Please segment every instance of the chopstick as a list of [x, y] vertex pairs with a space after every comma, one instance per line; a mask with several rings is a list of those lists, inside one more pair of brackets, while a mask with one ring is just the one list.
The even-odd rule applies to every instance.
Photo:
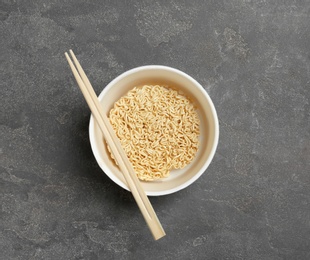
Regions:
[[65, 54], [74, 76], [87, 103], [102, 132], [104, 137], [112, 152], [126, 181], [128, 186], [131, 191], [142, 214], [155, 240], [157, 240], [165, 236], [165, 232], [162, 227], [154, 210], [131, 164], [122, 147], [120, 142], [113, 129], [107, 117], [104, 113], [95, 92], [94, 91], [89, 80], [72, 50], [70, 50], [73, 62], [67, 52]]

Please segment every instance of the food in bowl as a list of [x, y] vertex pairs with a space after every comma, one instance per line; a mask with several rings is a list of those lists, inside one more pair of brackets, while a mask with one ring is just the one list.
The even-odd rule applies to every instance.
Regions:
[[[145, 84], [173, 86], [174, 89], [188, 97], [196, 107], [200, 122], [199, 129], [200, 133], [199, 138], [199, 148], [192, 162], [182, 169], [173, 169], [167, 178], [162, 178], [152, 181], [141, 181], [142, 186], [148, 196], [161, 196], [177, 192], [189, 186], [205, 173], [214, 156], [218, 142], [219, 134], [219, 127], [217, 115], [215, 108], [211, 99], [206, 91], [197, 81], [187, 74], [179, 70], [169, 67], [157, 65], [148, 65], [129, 70], [118, 76], [114, 79], [104, 88], [98, 97], [102, 106], [103, 111], [108, 117], [110, 111], [118, 100], [125, 95], [135, 86], [141, 86]], [[98, 164], [102, 170], [111, 180], [124, 189], [129, 190], [127, 183], [122, 173], [111, 157], [106, 145], [103, 141], [103, 135], [93, 116], [90, 117], [89, 133], [91, 148]]]
[[[152, 181], [168, 177], [172, 169], [181, 169], [188, 165], [194, 158], [198, 150], [200, 129], [199, 127], [200, 121], [194, 105], [187, 97], [169, 86], [153, 85], [144, 85], [140, 86], [136, 86], [114, 103], [113, 107], [109, 113], [109, 120], [120, 140], [121, 144], [139, 179], [146, 181]], [[108, 146], [111, 157], [114, 158]]]

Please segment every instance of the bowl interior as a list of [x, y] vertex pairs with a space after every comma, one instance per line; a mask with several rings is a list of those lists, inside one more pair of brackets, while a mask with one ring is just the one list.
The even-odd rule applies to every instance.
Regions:
[[[107, 116], [115, 102], [123, 96], [135, 86], [147, 84], [158, 84], [167, 86], [183, 92], [196, 106], [200, 119], [200, 145], [195, 159], [184, 169], [172, 170], [168, 178], [150, 182], [146, 182], [142, 181], [142, 186], [148, 195], [165, 195], [179, 190], [186, 187], [193, 182], [206, 170], [212, 159], [217, 145], [218, 135], [218, 123], [215, 110], [211, 100], [202, 87], [192, 78], [181, 72], [170, 68], [159, 66], [147, 66], [132, 70], [123, 74], [110, 83], [102, 92], [99, 97], [101, 103], [104, 111]], [[101, 132], [93, 117], [91, 117], [90, 126], [90, 139], [92, 148], [97, 161], [102, 170], [115, 182], [124, 188], [128, 190], [125, 180], [122, 174], [111, 158], [105, 143]]]

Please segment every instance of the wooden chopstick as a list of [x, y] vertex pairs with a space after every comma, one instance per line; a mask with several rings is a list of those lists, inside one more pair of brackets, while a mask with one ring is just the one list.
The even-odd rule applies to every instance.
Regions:
[[149, 200], [138, 179], [131, 164], [122, 147], [120, 142], [113, 129], [107, 117], [102, 110], [100, 103], [89, 80], [72, 50], [70, 50], [70, 53], [74, 62], [74, 64], [66, 51], [65, 55], [77, 82], [92, 113], [98, 124], [119, 166], [123, 174], [128, 186], [132, 193], [149, 228], [150, 229], [155, 241], [166, 235]]

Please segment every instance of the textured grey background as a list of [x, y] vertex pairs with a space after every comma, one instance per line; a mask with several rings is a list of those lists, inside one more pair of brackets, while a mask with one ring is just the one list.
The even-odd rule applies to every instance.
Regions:
[[[0, 226], [0, 259], [14, 259], [310, 259], [310, 122], [309, 109], [310, 87], [310, 1], [202, 1], [82, 1], [0, 0], [0, 84], [1, 102], [0, 127], [1, 199]], [[183, 70], [198, 80], [205, 88], [215, 103], [220, 121], [220, 140], [216, 156], [205, 174], [189, 188], [169, 196], [150, 198], [167, 233], [164, 239], [154, 242], [130, 194], [120, 188], [101, 172], [92, 154], [88, 139], [89, 111], [67, 65], [64, 54], [70, 48], [74, 49], [98, 94], [115, 76], [131, 68], [147, 64], [163, 64]]]

